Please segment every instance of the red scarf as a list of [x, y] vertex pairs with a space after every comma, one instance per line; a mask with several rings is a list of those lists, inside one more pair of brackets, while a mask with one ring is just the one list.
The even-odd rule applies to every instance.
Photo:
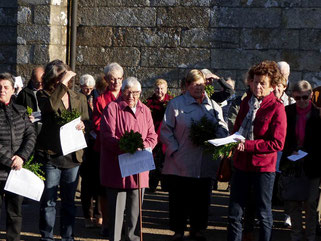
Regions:
[[310, 101], [308, 106], [304, 109], [302, 109], [297, 106], [296, 105], [297, 116], [296, 129], [296, 133], [298, 144], [299, 146], [303, 146], [305, 135], [305, 130], [307, 118], [308, 115], [311, 110], [312, 105], [311, 101]]

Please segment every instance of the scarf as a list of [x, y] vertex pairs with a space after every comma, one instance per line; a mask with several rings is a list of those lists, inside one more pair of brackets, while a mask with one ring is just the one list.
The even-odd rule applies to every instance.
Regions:
[[310, 113], [312, 106], [311, 100], [308, 106], [304, 109], [302, 109], [296, 106], [297, 117], [296, 126], [296, 134], [298, 145], [299, 146], [303, 146], [305, 134], [306, 120], [307, 122], [308, 114]]
[[257, 112], [260, 107], [262, 100], [259, 101], [253, 94], [252, 96], [248, 103], [249, 106], [249, 110], [246, 116], [243, 121], [241, 126], [239, 130], [239, 133], [245, 137], [245, 139], [250, 140], [254, 140], [254, 132], [253, 134], [254, 126], [254, 122], [256, 115]]

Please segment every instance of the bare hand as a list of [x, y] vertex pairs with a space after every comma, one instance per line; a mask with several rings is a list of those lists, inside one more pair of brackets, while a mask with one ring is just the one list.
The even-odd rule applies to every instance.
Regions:
[[215, 79], [218, 80], [216, 79], [220, 79], [220, 77], [212, 73], [213, 74], [208, 74], [205, 76], [206, 80], [206, 85], [212, 84]]
[[15, 170], [20, 170], [22, 167], [23, 163], [23, 159], [20, 157], [16, 155], [15, 155], [11, 158], [12, 162], [11, 168]]
[[76, 73], [72, 71], [66, 71], [64, 75], [62, 77], [61, 81], [64, 85], [68, 86], [68, 82], [70, 81], [72, 77], [76, 76]]
[[240, 151], [244, 152], [245, 150], [245, 141], [243, 140], [241, 140], [237, 147], [237, 150]]
[[35, 117], [32, 115], [31, 116], [30, 114], [29, 119], [32, 123], [35, 121]]
[[83, 121], [80, 121], [80, 123], [76, 125], [76, 129], [78, 130], [82, 130], [85, 129], [85, 125], [84, 125]]

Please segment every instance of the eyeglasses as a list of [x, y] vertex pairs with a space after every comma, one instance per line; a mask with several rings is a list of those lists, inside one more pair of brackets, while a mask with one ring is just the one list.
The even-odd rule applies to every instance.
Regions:
[[130, 96], [131, 94], [136, 97], [140, 95], [140, 91], [126, 91], [123, 93], [127, 96]]
[[297, 101], [298, 101], [302, 99], [302, 100], [306, 100], [310, 97], [307, 95], [303, 95], [305, 96], [296, 96], [293, 98]]

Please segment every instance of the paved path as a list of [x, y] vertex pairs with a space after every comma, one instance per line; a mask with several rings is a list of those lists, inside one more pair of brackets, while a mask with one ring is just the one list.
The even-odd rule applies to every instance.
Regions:
[[[157, 189], [156, 193], [152, 194], [146, 192], [143, 207], [143, 223], [144, 241], [167, 241], [173, 233], [168, 228], [168, 194]], [[206, 234], [208, 241], [226, 241], [227, 209], [229, 194], [228, 192], [223, 190], [224, 185], [219, 185], [219, 191], [214, 191], [213, 193], [210, 211], [209, 224]], [[32, 201], [23, 206], [23, 224], [21, 240], [32, 241], [39, 240], [38, 228], [39, 208], [39, 204]], [[75, 240], [81, 240], [85, 241], [90, 240], [107, 240], [99, 235], [99, 229], [85, 229], [81, 212], [80, 200], [77, 200], [77, 214], [75, 232], [76, 237]], [[283, 228], [282, 223], [283, 211], [279, 209], [274, 209], [274, 224], [272, 241], [290, 241], [289, 229]], [[4, 229], [4, 217], [1, 217], [0, 234], [0, 240], [5, 240]], [[55, 233], [59, 234], [59, 223], [57, 223]], [[317, 241], [321, 241], [320, 237], [318, 237]], [[256, 236], [257, 234], [257, 227], [256, 229]]]

